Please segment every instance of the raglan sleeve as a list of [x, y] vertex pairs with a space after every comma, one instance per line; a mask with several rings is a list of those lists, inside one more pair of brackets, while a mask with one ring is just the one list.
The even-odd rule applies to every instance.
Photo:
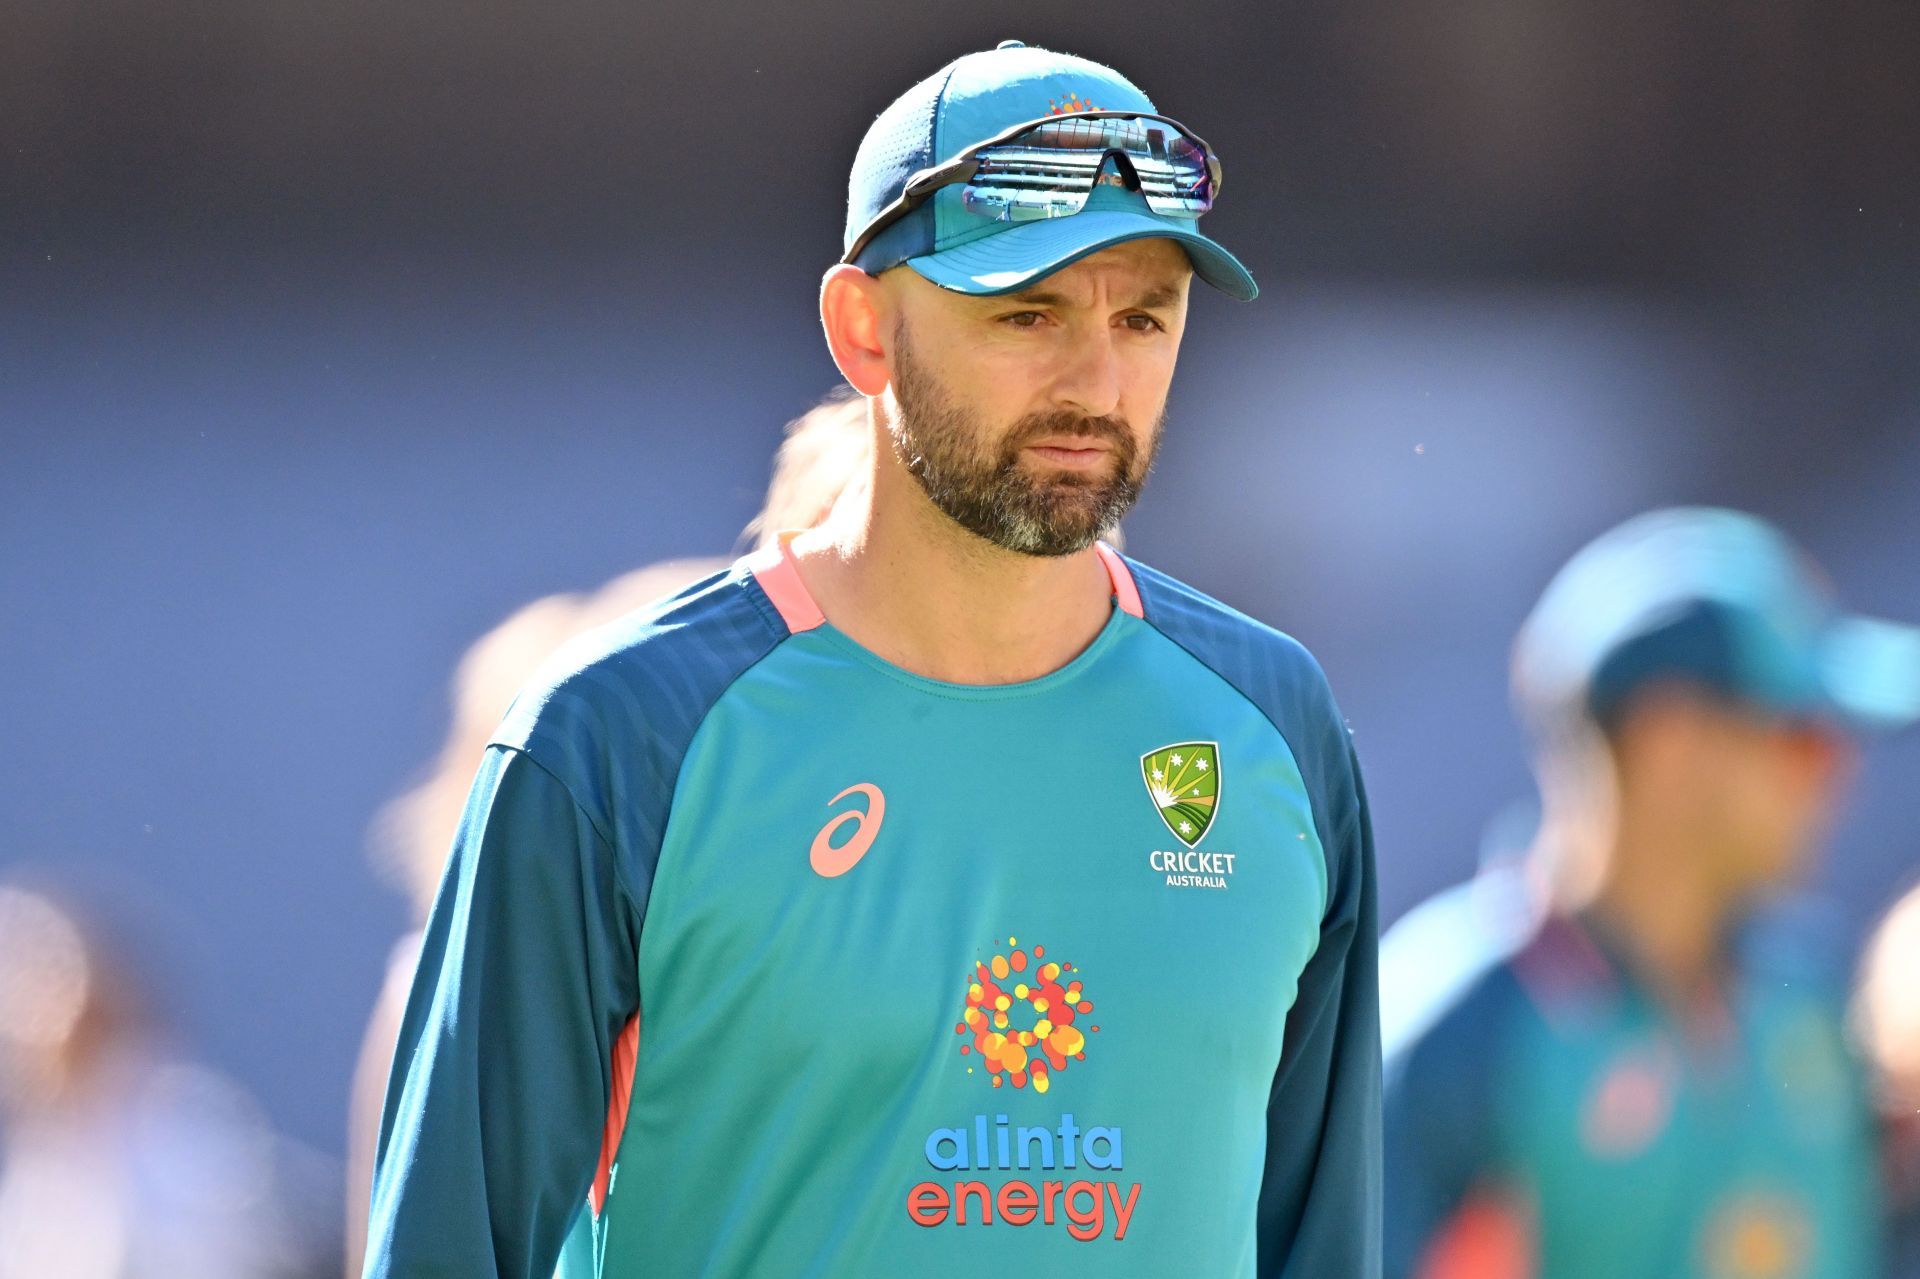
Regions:
[[519, 749], [489, 746], [469, 797], [450, 862], [430, 917], [388, 1084], [375, 1172], [366, 1274], [370, 1279], [489, 1276], [548, 1279], [594, 1176], [610, 1096], [613, 1044], [638, 1007], [637, 946], [639, 915], [610, 844], [556, 776]]
[[1328, 897], [1317, 948], [1305, 967], [1285, 1026], [1283, 1050], [1269, 1100], [1266, 1162], [1259, 1203], [1258, 1274], [1289, 1279], [1372, 1279], [1380, 1274], [1382, 1213], [1380, 1024], [1378, 1002], [1374, 847], [1365, 790], [1350, 740], [1335, 711], [1327, 736], [1326, 800], [1322, 834], [1328, 865]]

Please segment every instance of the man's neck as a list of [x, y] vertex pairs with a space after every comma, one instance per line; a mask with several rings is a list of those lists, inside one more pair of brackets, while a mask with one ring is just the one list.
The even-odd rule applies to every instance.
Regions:
[[802, 579], [829, 622], [878, 656], [917, 674], [960, 684], [1004, 684], [1037, 678], [1063, 667], [1093, 642], [1110, 616], [1111, 585], [1106, 570], [1093, 549], [1061, 557], [1037, 557], [1006, 551], [965, 530], [933, 506], [910, 475], [882, 451], [869, 492], [837, 506], [825, 525], [798, 536], [791, 546]]
[[1703, 866], [1696, 839], [1623, 814], [1604, 878], [1591, 908], [1610, 934], [1629, 949], [1634, 966], [1656, 985], [1662, 998], [1686, 1014], [1724, 998], [1727, 935], [1740, 904]]

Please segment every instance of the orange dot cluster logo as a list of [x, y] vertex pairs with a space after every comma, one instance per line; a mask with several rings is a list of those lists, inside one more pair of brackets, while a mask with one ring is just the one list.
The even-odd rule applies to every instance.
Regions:
[[1049, 99], [1048, 115], [1058, 115], [1084, 111], [1091, 111], [1099, 109], [1091, 102], [1081, 98], [1075, 93], [1071, 93], [1063, 100]]
[[1009, 951], [977, 963], [956, 1035], [972, 1037], [960, 1050], [963, 1055], [978, 1054], [997, 1089], [1009, 1081], [1016, 1089], [1031, 1085], [1037, 1094], [1049, 1091], [1052, 1074], [1065, 1071], [1070, 1061], [1084, 1061], [1088, 1031], [1098, 1033], [1099, 1025], [1080, 1026], [1079, 1019], [1095, 1010], [1073, 965], [1047, 959], [1044, 946], [1034, 946], [1030, 955], [1009, 936]]
[[1716, 1212], [1706, 1228], [1705, 1259], [1713, 1274], [1738, 1279], [1782, 1279], [1803, 1273], [1812, 1248], [1812, 1227], [1807, 1212], [1789, 1195], [1760, 1191], [1739, 1195]]

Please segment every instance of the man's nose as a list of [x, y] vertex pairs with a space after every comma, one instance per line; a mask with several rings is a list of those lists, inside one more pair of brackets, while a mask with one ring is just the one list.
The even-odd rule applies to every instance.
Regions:
[[1055, 383], [1055, 400], [1090, 417], [1108, 417], [1116, 414], [1122, 398], [1122, 368], [1114, 335], [1104, 328], [1076, 337], [1060, 355], [1063, 363]]

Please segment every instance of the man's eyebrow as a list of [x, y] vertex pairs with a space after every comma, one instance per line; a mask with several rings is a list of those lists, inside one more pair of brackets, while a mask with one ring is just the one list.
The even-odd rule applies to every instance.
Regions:
[[[1176, 305], [1180, 297], [1179, 287], [1170, 283], [1164, 283], [1149, 288], [1131, 305], [1145, 309], [1162, 309]], [[1071, 300], [1061, 294], [1041, 289], [1027, 289], [1008, 295], [1006, 300], [1025, 305], [1045, 307], [1063, 307], [1072, 305]]]
[[1011, 295], [1009, 300], [1024, 304], [1038, 306], [1065, 306], [1069, 304], [1068, 300], [1064, 295], [1037, 289], [1021, 290]]
[[1177, 286], [1172, 284], [1162, 284], [1148, 290], [1135, 304], [1144, 309], [1162, 309], [1177, 305], [1181, 295]]

